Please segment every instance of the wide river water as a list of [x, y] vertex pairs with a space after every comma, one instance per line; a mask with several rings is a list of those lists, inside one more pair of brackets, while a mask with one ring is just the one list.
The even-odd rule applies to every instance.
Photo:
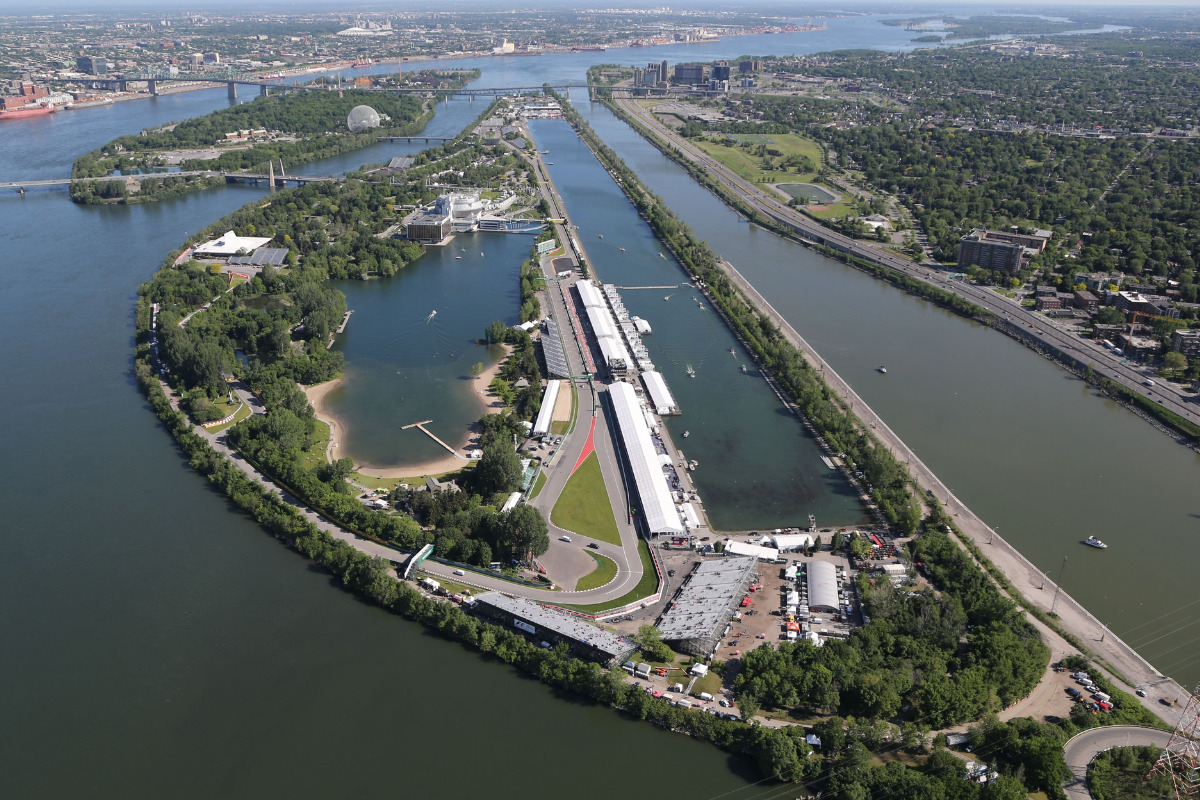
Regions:
[[[0, 772], [10, 796], [369, 796], [384, 790], [509, 795], [566, 786], [577, 797], [607, 797], [636, 785], [638, 795], [747, 798], [760, 795], [751, 767], [714, 749], [573, 700], [347, 596], [233, 509], [189, 468], [143, 403], [130, 377], [135, 288], [186, 235], [262, 194], [260, 189], [229, 187], [154, 205], [95, 208], [74, 207], [61, 190], [3, 196], [0, 273], [0, 402], [10, 421], [0, 476], [6, 516], [0, 590]], [[1192, 629], [1200, 460], [1052, 365], [1012, 342], [773, 236], [751, 230], [604, 110], [579, 103], [597, 130], [649, 184], [756, 284], [956, 493], [1045, 570], [1071, 555], [1064, 586], [1158, 666], [1187, 684], [1200, 677], [1200, 632]], [[671, 427], [689, 426], [697, 447], [723, 447], [704, 394], [750, 437], [766, 406], [727, 407], [744, 400], [723, 330], [681, 296], [632, 289], [625, 298], [656, 325], [650, 345], [686, 411]], [[219, 89], [168, 96], [9, 124], [0, 133], [0, 180], [61, 177], [76, 156], [124, 133], [207, 112], [228, 103]], [[748, 52], [812, 52], [850, 46], [896, 49], [908, 46], [906, 32], [859, 19], [831, 20], [828, 32], [734, 39], [713, 45], [472, 61], [486, 70], [480, 85], [503, 86], [581, 79], [588, 63], [727, 58]], [[536, 134], [553, 152], [555, 176], [581, 228], [623, 215], [602, 171], [591, 185], [585, 155], [565, 174], [556, 154], [577, 147], [564, 124], [537, 123]], [[367, 368], [353, 349], [369, 335], [370, 293], [400, 290], [364, 283], [344, 346], [354, 370]], [[394, 343], [398, 351], [449, 348], [482, 331], [468, 320], [445, 335], [422, 331]], [[417, 148], [383, 145], [309, 167], [335, 173]], [[440, 107], [430, 131], [458, 130], [484, 107], [454, 100]], [[622, 273], [618, 253], [584, 238], [605, 279], [637, 285], [642, 278]], [[402, 292], [378, 305], [403, 331], [433, 310], [404, 306]], [[737, 474], [707, 475], [704, 462], [696, 477], [711, 503], [737, 490]], [[498, 311], [515, 300], [515, 264], [491, 266]], [[1089, 532], [1113, 544], [1101, 554], [1077, 546]], [[585, 205], [588, 191], [600, 192], [613, 205], [595, 213]], [[694, 382], [678, 373], [679, 360], [699, 362]], [[461, 768], [485, 746], [487, 768]], [[628, 241], [654, 247], [639, 229], [628, 228]], [[420, 270], [391, 284], [421, 281]]]

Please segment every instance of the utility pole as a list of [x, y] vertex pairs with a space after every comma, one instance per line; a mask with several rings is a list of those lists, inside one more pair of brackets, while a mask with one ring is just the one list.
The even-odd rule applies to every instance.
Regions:
[[1060, 573], [1056, 582], [1056, 588], [1050, 611], [1051, 616], [1055, 615], [1057, 603], [1061, 586], [1061, 580], [1064, 573], [1068, 558], [1069, 557], [1065, 555], [1060, 569]]

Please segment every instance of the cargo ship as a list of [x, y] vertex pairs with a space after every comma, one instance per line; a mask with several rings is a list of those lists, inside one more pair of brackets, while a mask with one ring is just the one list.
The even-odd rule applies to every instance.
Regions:
[[572, 52], [605, 52], [607, 47], [600, 46], [578, 46], [570, 48]]
[[44, 116], [55, 112], [56, 108], [52, 106], [37, 105], [10, 109], [0, 110], [0, 120], [13, 120], [36, 116]]

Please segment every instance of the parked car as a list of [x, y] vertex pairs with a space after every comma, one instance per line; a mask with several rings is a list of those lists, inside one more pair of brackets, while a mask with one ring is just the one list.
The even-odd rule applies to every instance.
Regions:
[[1147, 693], [1142, 689], [1137, 689], [1135, 693], [1140, 697], [1144, 698], [1147, 697]]

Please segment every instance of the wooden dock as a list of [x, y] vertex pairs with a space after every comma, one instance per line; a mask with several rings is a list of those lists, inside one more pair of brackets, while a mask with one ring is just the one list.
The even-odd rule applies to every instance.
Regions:
[[463, 460], [467, 460], [466, 456], [459, 453], [452, 447], [447, 444], [423, 426], [434, 421], [430, 419], [402, 426], [402, 430], [405, 429], [416, 428], [427, 435], [435, 442], [457, 457]]

